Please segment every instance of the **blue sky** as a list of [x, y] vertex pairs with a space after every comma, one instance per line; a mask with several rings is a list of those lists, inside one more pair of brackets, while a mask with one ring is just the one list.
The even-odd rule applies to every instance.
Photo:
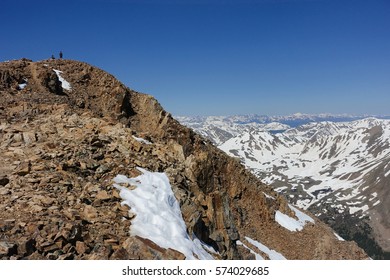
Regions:
[[390, 114], [390, 0], [268, 0], [165, 0], [96, 0], [40, 1], [2, 0], [0, 4], [0, 19], [3, 29], [0, 41], [0, 61], [25, 57], [35, 60], [46, 59], [62, 50], [65, 58], [80, 60], [93, 64], [111, 73], [132, 89], [154, 95], [167, 110], [175, 115], [217, 115], [250, 114], [284, 115], [297, 112], [316, 113]]

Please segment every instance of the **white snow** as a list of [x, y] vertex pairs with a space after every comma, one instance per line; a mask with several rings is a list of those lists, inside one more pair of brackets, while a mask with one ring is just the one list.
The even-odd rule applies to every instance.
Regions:
[[[358, 197], [365, 189], [381, 183], [383, 174], [386, 177], [390, 176], [388, 165], [384, 166], [383, 173], [373, 184], [367, 185], [367, 174], [372, 175], [383, 163], [388, 162], [389, 155], [388, 148], [390, 136], [390, 120], [381, 120], [372, 118], [353, 122], [336, 123], [330, 122], [310, 123], [302, 126], [290, 129], [282, 133], [272, 134], [266, 131], [248, 126], [235, 134], [223, 143], [217, 146], [232, 156], [240, 158], [244, 165], [267, 184], [278, 186], [274, 189], [279, 192], [287, 192], [287, 195], [291, 195], [291, 191], [298, 182], [301, 190], [307, 193], [304, 197], [294, 202], [297, 206], [307, 210], [313, 204], [320, 204], [321, 200], [326, 199], [330, 196], [335, 196], [337, 200], [344, 203], [353, 199], [357, 199], [363, 204], [365, 199]], [[381, 126], [383, 133], [377, 136], [369, 134], [370, 128], [375, 126]], [[377, 154], [373, 153], [374, 148], [384, 150]], [[369, 144], [367, 139], [375, 140], [375, 145]], [[280, 187], [281, 183], [286, 185]]]
[[380, 202], [380, 200], [377, 201], [372, 205], [373, 207], [379, 204]]
[[198, 248], [202, 248], [211, 253], [216, 255], [220, 255], [213, 247], [203, 242], [199, 239], [193, 234], [192, 239], [194, 243], [195, 243]]
[[248, 237], [245, 237], [246, 240], [250, 243], [256, 247], [261, 251], [268, 255], [268, 256], [270, 260], [286, 260], [286, 259], [283, 255], [276, 251], [268, 248], [268, 247], [258, 241], [252, 239]]
[[66, 90], [71, 90], [71, 86], [69, 82], [64, 79], [61, 75], [62, 72], [63, 74], [63, 72], [59, 70], [53, 69], [53, 71], [57, 74], [58, 78], [61, 82], [62, 84], [62, 88]]
[[141, 143], [149, 145], [152, 144], [151, 142], [142, 138], [138, 137], [137, 137], [133, 135], [132, 137], [137, 141]]
[[27, 84], [28, 80], [26, 79], [24, 79], [24, 83], [18, 84], [19, 89], [22, 90], [27, 86]]
[[275, 221], [277, 222], [283, 227], [291, 231], [299, 231], [303, 229], [304, 225], [308, 222], [314, 223], [314, 220], [309, 216], [300, 211], [296, 208], [291, 205], [289, 205], [290, 209], [293, 210], [298, 219], [298, 220], [295, 219], [277, 210], [275, 214]]
[[[122, 204], [128, 205], [136, 216], [133, 218], [130, 230], [132, 236], [139, 236], [150, 240], [154, 242], [162, 248], [172, 248], [184, 254], [187, 259], [197, 259], [194, 253], [201, 259], [214, 259], [202, 246], [201, 242], [191, 239], [187, 233], [187, 229], [180, 210], [179, 204], [174, 195], [168, 178], [165, 173], [150, 172], [138, 167], [143, 174], [135, 178], [128, 178], [123, 175], [117, 175], [114, 179], [114, 186], [120, 190], [120, 195], [123, 200]], [[126, 183], [136, 187], [135, 189], [131, 190], [119, 185], [121, 183]]]
[[288, 187], [286, 186], [282, 186], [284, 187], [275, 188], [275, 191], [280, 193], [281, 192], [284, 190], [288, 189]]
[[349, 207], [349, 212], [351, 215], [359, 211], [362, 211], [363, 213], [367, 211], [369, 209], [368, 205], [364, 205], [361, 207]]
[[276, 122], [273, 122], [269, 123], [265, 125], [264, 125], [263, 129], [268, 130], [266, 131], [286, 130], [290, 128], [290, 126], [288, 125]]
[[264, 192], [262, 193], [266, 196], [264, 197], [274, 200], [276, 199], [270, 195], [269, 195]]
[[378, 195], [377, 192], [373, 192], [375, 193], [372, 193], [370, 198], [369, 201], [371, 201], [375, 199]]
[[310, 205], [311, 200], [309, 199], [305, 199], [303, 200], [299, 200], [296, 202], [296, 206], [299, 206], [297, 207], [304, 209], [309, 203]]
[[242, 246], [248, 250], [254, 255], [255, 255], [255, 259], [258, 260], [264, 260], [264, 258], [259, 254], [254, 251], [250, 248], [240, 241], [239, 240], [235, 243], [238, 245]]
[[344, 239], [335, 232], [334, 233], [334, 234], [339, 241], [345, 241], [345, 239]]

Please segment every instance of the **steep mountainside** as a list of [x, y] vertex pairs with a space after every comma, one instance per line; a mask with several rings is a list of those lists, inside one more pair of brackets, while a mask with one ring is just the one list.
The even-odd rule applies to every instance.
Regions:
[[182, 259], [186, 258], [245, 259], [277, 258], [298, 259], [363, 259], [368, 257], [354, 242], [342, 241], [331, 229], [315, 217], [311, 217], [291, 205], [275, 191], [261, 182], [238, 162], [189, 129], [181, 125], [164, 110], [153, 97], [130, 90], [106, 72], [81, 62], [66, 60], [51, 60], [35, 62], [24, 59], [0, 63], [0, 259]]
[[[354, 239], [374, 257], [386, 257], [386, 251], [390, 251], [389, 199], [390, 169], [390, 120], [383, 120], [371, 118], [349, 122], [330, 122], [310, 123], [275, 134], [271, 134], [260, 127], [244, 126], [242, 133], [232, 137], [219, 146], [223, 150], [233, 156], [239, 157], [246, 166], [264, 182], [272, 185], [277, 191], [286, 195], [291, 203], [308, 210], [328, 223], [345, 238]], [[380, 248], [375, 243], [379, 244]]]

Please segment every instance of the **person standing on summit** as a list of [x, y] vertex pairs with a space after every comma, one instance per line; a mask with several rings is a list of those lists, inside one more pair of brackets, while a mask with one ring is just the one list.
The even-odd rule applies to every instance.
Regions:
[[60, 51], [59, 56], [60, 60], [61, 59], [63, 58], [63, 54], [62, 51]]

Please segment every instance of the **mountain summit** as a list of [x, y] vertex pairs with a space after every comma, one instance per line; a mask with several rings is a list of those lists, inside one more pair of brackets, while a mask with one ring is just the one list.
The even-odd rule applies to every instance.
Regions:
[[111, 75], [86, 63], [68, 60], [48, 60], [37, 62], [24, 59], [0, 63], [0, 259], [364, 259], [368, 256], [353, 242], [345, 242], [320, 220], [289, 204], [286, 199], [256, 178], [235, 159], [230, 157], [190, 129], [181, 125], [166, 112], [153, 97], [130, 90]]

